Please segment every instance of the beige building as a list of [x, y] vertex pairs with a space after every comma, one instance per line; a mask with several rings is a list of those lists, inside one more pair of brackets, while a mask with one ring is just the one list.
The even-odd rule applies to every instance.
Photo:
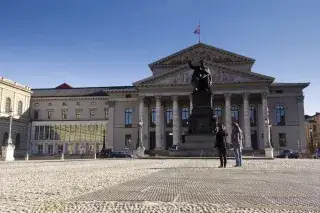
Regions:
[[31, 88], [29, 87], [10, 80], [0, 76], [0, 135], [1, 143], [0, 148], [7, 143], [8, 138], [9, 134], [9, 117], [12, 116], [12, 129], [11, 136], [13, 144], [15, 144], [15, 155], [23, 155], [27, 152], [28, 148], [28, 132], [29, 116], [29, 112], [31, 93]]
[[187, 64], [188, 59], [194, 62], [204, 59], [211, 72], [213, 81], [212, 90], [213, 95], [212, 103], [216, 116], [226, 125], [227, 131], [231, 133], [231, 121], [237, 121], [245, 132], [245, 149], [264, 150], [269, 137], [276, 148], [306, 149], [306, 135], [304, 123], [304, 115], [303, 90], [310, 83], [275, 83], [273, 77], [262, 75], [251, 70], [256, 60], [201, 43], [199, 43], [150, 64], [151, 74], [148, 78], [135, 82], [131, 86], [73, 88], [65, 84], [55, 88], [33, 90], [30, 107], [31, 133], [29, 140], [30, 150], [33, 154], [53, 154], [63, 152], [73, 154], [93, 152], [101, 149], [104, 133], [106, 137], [106, 146], [115, 150], [123, 150], [136, 147], [138, 140], [138, 120], [143, 119], [143, 143], [146, 149], [167, 149], [180, 141], [184, 142], [184, 136], [187, 132], [188, 118], [193, 106], [190, 97], [192, 90], [190, 83], [192, 71]]

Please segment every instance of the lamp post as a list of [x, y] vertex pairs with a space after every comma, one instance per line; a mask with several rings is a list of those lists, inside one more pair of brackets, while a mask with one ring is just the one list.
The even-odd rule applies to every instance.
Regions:
[[144, 156], [145, 146], [144, 148], [143, 141], [143, 123], [142, 119], [140, 119], [138, 124], [139, 134], [140, 132], [139, 136], [140, 134], [139, 141], [139, 145], [137, 149], [137, 156], [142, 157]]
[[[317, 149], [318, 148], [314, 146], [313, 139], [313, 129], [311, 128], [309, 128], [310, 143], [310, 149], [311, 147], [310, 151], [313, 152], [315, 150], [313, 149]], [[310, 153], [312, 154], [314, 153]]]
[[106, 146], [105, 142], [106, 138], [106, 131], [104, 128], [103, 133], [103, 144], [102, 148], [100, 152], [100, 156], [103, 155], [107, 154], [106, 153]]
[[6, 146], [3, 146], [2, 149], [2, 156], [3, 160], [8, 161], [13, 161], [14, 159], [14, 151], [15, 147], [12, 142], [12, 136], [11, 138], [12, 132], [12, 125], [13, 115], [13, 111], [14, 110], [10, 109], [9, 116], [9, 129], [7, 142]]
[[265, 156], [269, 158], [274, 158], [273, 155], [274, 157], [273, 151], [273, 147], [271, 146], [270, 137], [270, 126], [271, 126], [269, 122], [269, 120], [267, 117], [265, 120], [265, 126], [267, 129], [267, 135], [265, 135], [263, 136], [267, 138], [266, 139]]

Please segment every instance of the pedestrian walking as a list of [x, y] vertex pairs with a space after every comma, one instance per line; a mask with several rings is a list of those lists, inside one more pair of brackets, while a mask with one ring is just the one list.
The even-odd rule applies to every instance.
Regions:
[[243, 140], [244, 138], [243, 133], [241, 129], [238, 124], [239, 123], [233, 122], [232, 124], [233, 128], [231, 136], [231, 139], [234, 152], [236, 163], [236, 165], [234, 166], [238, 167], [242, 166], [242, 156]]

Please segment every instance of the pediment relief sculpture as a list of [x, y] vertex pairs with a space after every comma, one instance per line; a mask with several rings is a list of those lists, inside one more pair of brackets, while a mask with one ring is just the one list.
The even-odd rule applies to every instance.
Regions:
[[224, 55], [218, 52], [204, 48], [197, 48], [195, 49], [185, 53], [180, 56], [173, 57], [173, 58], [163, 62], [162, 64], [169, 65], [177, 65], [186, 64], [189, 60], [193, 62], [197, 62], [201, 60], [204, 60], [213, 62], [218, 63], [235, 62], [239, 61], [239, 59]]
[[[254, 77], [253, 77], [239, 73], [231, 73], [231, 71], [219, 70], [217, 70], [210, 68], [210, 70], [212, 78], [212, 82], [215, 83], [222, 83], [231, 82], [229, 83], [236, 82], [243, 82], [254, 81], [258, 79]], [[172, 76], [168, 76], [167, 78], [159, 80], [156, 80], [151, 83], [164, 84], [191, 84], [192, 75], [194, 71], [190, 69], [183, 72], [183, 71], [176, 74]]]

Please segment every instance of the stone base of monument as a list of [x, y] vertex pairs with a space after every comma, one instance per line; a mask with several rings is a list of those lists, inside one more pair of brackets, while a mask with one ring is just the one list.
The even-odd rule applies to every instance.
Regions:
[[211, 157], [215, 155], [214, 145], [215, 141], [215, 136], [212, 134], [193, 134], [189, 135], [185, 135], [185, 142], [183, 143], [178, 143], [178, 149], [175, 151], [170, 151], [169, 154], [170, 156], [183, 157]]
[[265, 157], [268, 158], [274, 158], [273, 148], [272, 147], [270, 148], [265, 148]]
[[15, 146], [13, 144], [9, 144], [6, 146], [2, 146], [2, 160], [7, 161], [13, 161], [15, 160], [14, 155]]

